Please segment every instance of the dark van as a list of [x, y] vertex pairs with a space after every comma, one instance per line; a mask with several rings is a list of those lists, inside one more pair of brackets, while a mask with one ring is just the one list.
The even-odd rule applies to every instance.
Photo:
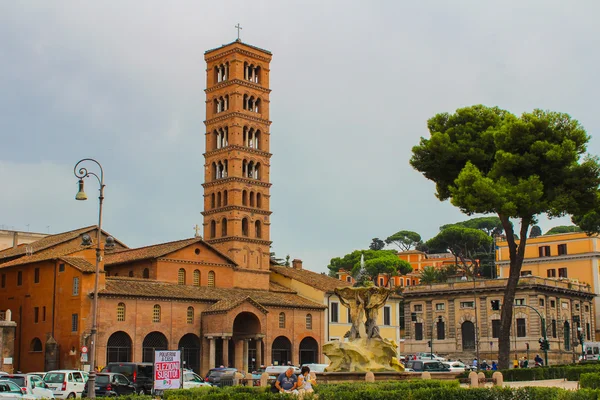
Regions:
[[108, 363], [103, 369], [102, 372], [118, 373], [127, 377], [135, 387], [135, 392], [141, 395], [144, 394], [151, 394], [153, 391], [153, 363], [115, 362]]

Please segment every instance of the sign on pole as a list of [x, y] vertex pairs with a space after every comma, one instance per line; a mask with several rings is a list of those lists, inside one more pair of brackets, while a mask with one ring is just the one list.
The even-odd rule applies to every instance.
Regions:
[[154, 390], [175, 389], [180, 388], [181, 380], [181, 351], [173, 351], [161, 350], [159, 351], [155, 351], [154, 372]]

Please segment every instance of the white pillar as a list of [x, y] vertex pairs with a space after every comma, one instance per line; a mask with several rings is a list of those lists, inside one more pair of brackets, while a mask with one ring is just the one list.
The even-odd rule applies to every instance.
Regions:
[[222, 340], [223, 346], [222, 353], [223, 361], [222, 359], [223, 365], [225, 368], [229, 367], [229, 337], [223, 337], [223, 342]]
[[215, 362], [216, 348], [215, 339], [212, 337], [208, 337], [209, 343], [209, 369], [211, 369], [215, 368]]

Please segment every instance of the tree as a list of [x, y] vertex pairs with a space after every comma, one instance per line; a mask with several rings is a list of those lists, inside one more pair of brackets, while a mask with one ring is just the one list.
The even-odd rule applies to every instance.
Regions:
[[542, 235], [542, 232], [541, 228], [537, 225], [533, 225], [530, 232], [529, 236], [530, 238], [534, 238]]
[[385, 254], [391, 254], [398, 258], [396, 250], [356, 250], [341, 257], [332, 258], [329, 265], [327, 267], [329, 270], [329, 275], [336, 278], [340, 269], [350, 272], [358, 265], [360, 265], [360, 259], [363, 253], [366, 260], [379, 257]]
[[[399, 257], [395, 254], [386, 253], [374, 258], [370, 258], [369, 260], [365, 260], [365, 269], [368, 275], [373, 282], [378, 285], [377, 277], [381, 274], [386, 274], [390, 276], [400, 274], [404, 275], [412, 271], [412, 266], [407, 261], [399, 259]], [[352, 273], [354, 277], [358, 272], [356, 266]], [[360, 263], [358, 267], [360, 269]]]
[[580, 232], [583, 230], [580, 227], [576, 226], [556, 226], [547, 231], [545, 235], [550, 235], [563, 233]]
[[369, 245], [369, 249], [374, 250], [382, 250], [385, 246], [385, 242], [382, 240], [378, 238], [373, 238], [371, 244]]
[[458, 267], [470, 276], [475, 276], [480, 273], [479, 266], [480, 266], [478, 256], [480, 249], [488, 246], [493, 243], [493, 239], [483, 231], [478, 229], [468, 228], [458, 225], [449, 225], [426, 243], [429, 247], [434, 248], [443, 249], [453, 254], [456, 258]]
[[399, 247], [401, 251], [407, 251], [416, 246], [421, 241], [421, 237], [418, 233], [411, 231], [404, 230], [396, 233], [388, 237], [385, 241], [386, 244], [393, 244]]
[[276, 257], [275, 252], [270, 252], [270, 262], [273, 264], [281, 266], [284, 265], [284, 260]]
[[[600, 205], [598, 187], [600, 183], [600, 167], [596, 158], [587, 156], [586, 149], [589, 137], [581, 125], [567, 114], [538, 110], [517, 116], [498, 108], [479, 105], [456, 110], [455, 114], [441, 113], [428, 120], [429, 138], [421, 138], [419, 145], [414, 147], [410, 165], [436, 184], [436, 195], [441, 201], [448, 200], [466, 214], [497, 214], [506, 235], [510, 258], [510, 272], [504, 292], [499, 341], [499, 368], [509, 368], [510, 330], [513, 312], [513, 303], [525, 252], [529, 227], [537, 222], [538, 215], [547, 214], [550, 218], [570, 214], [573, 222], [591, 233], [600, 231], [600, 214], [593, 211]], [[520, 225], [519, 241], [515, 241], [514, 220]]]
[[286, 267], [290, 267], [290, 255], [288, 255], [290, 254], [286, 255], [285, 262], [284, 264]]
[[423, 285], [431, 284], [439, 282], [439, 275], [438, 270], [437, 270], [432, 266], [426, 266], [421, 270], [420, 275], [420, 284], [425, 284]]

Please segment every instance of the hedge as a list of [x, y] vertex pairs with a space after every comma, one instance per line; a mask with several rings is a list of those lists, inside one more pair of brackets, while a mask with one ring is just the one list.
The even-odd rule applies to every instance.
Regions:
[[[600, 373], [600, 364], [588, 364], [586, 365], [565, 365], [545, 367], [529, 368], [518, 368], [505, 370], [501, 370], [505, 381], [525, 381], [536, 380], [559, 379], [566, 379], [570, 381], [580, 381], [580, 375], [586, 373]], [[459, 374], [458, 379], [467, 379], [469, 373], [467, 372]], [[483, 371], [486, 377], [487, 378], [491, 378], [494, 371]]]
[[600, 389], [600, 373], [584, 373], [580, 375], [580, 387], [583, 388], [596, 389]]

